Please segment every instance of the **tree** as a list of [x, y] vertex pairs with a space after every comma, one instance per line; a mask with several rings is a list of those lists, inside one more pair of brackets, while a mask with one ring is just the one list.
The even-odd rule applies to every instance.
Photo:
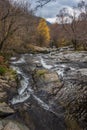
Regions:
[[16, 22], [19, 16], [20, 12], [19, 8], [11, 5], [10, 1], [8, 0], [1, 0], [0, 3], [0, 52], [3, 48], [3, 47], [5, 44], [9, 39], [19, 28], [20, 27]]
[[[85, 39], [86, 42], [87, 40], [87, 5], [84, 1], [80, 1], [82, 2], [78, 3], [77, 7], [73, 8], [72, 7], [72, 12], [71, 12], [66, 8], [62, 8], [64, 9], [60, 10], [58, 16], [57, 14], [58, 21], [62, 24], [63, 28], [69, 36], [69, 37], [71, 40], [75, 49], [76, 50], [79, 44], [83, 43]], [[79, 13], [81, 15], [78, 15], [78, 11]], [[85, 15], [82, 15], [83, 14]]]
[[19, 45], [23, 47], [25, 46], [27, 40], [29, 43], [29, 37], [31, 40], [32, 33], [34, 29], [33, 24], [34, 26], [35, 21], [33, 17], [34, 17], [33, 12], [30, 7], [29, 3], [18, 3], [14, 2], [11, 0], [0, 0], [0, 51], [5, 50], [9, 50], [7, 49], [11, 50], [14, 49], [12, 50], [18, 49]]
[[36, 2], [37, 4], [36, 9], [40, 7], [42, 7], [48, 3], [52, 1], [57, 1], [55, 0], [37, 0]]
[[37, 28], [38, 36], [38, 41], [40, 46], [46, 46], [44, 45], [48, 46], [50, 41], [50, 31], [48, 26], [45, 20], [43, 19], [41, 19]]

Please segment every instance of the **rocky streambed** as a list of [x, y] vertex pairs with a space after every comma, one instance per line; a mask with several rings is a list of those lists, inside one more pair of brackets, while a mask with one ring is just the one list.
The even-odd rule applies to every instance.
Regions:
[[9, 102], [15, 111], [18, 119], [20, 116], [20, 118], [28, 127], [28, 129], [33, 130], [82, 130], [86, 130], [87, 128], [87, 106], [86, 108], [87, 100], [87, 52], [75, 52], [72, 50], [68, 48], [63, 48], [61, 49], [56, 50], [52, 50], [47, 54], [23, 54], [18, 57], [15, 57], [11, 58], [11, 68], [12, 68], [17, 72], [18, 76], [19, 83], [18, 84], [18, 91], [14, 96], [9, 99]]

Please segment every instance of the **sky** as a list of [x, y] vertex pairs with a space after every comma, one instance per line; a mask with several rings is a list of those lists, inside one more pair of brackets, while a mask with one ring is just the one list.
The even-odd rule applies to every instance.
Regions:
[[[56, 0], [56, 2], [51, 2], [46, 5], [43, 7], [38, 9], [36, 13], [36, 15], [44, 18], [50, 22], [52, 23], [55, 22], [56, 18], [57, 13], [58, 15], [59, 10], [63, 8], [63, 7], [67, 7], [70, 11], [72, 6], [76, 6], [79, 1], [80, 3], [80, 0]], [[32, 5], [32, 7], [34, 7], [36, 2], [36, 0], [28, 0], [26, 1], [30, 1]], [[18, 1], [22, 1], [20, 0], [15, 0]], [[87, 1], [87, 0], [84, 0], [86, 1]]]
[[56, 18], [57, 13], [58, 15], [59, 10], [63, 8], [64, 7], [68, 7], [69, 11], [71, 8], [71, 7], [76, 5], [80, 0], [56, 0], [56, 2], [51, 2], [46, 5], [42, 8], [41, 8], [37, 11], [37, 15], [40, 16], [44, 17], [45, 18], [49, 21], [51, 22], [55, 22]]

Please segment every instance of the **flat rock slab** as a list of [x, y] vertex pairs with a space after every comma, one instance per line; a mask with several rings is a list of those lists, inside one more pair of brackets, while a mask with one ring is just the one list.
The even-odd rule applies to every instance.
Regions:
[[44, 74], [44, 78], [45, 82], [48, 82], [46, 83], [51, 82], [59, 81], [59, 80], [58, 76], [56, 72], [52, 72]]
[[0, 113], [1, 117], [2, 115], [14, 113], [14, 110], [8, 106], [8, 103], [7, 105], [4, 101], [4, 103], [0, 103]]

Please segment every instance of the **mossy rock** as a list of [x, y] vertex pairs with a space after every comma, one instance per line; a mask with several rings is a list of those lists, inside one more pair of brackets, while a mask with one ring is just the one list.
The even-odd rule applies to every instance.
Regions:
[[35, 75], [39, 77], [42, 76], [48, 72], [46, 69], [39, 69], [41, 70], [36, 70], [36, 71]]
[[5, 72], [5, 77], [7, 77], [7, 80], [14, 80], [12, 79], [16, 80], [17, 79], [17, 75], [16, 71], [12, 70], [13, 69], [8, 69], [6, 73]]

